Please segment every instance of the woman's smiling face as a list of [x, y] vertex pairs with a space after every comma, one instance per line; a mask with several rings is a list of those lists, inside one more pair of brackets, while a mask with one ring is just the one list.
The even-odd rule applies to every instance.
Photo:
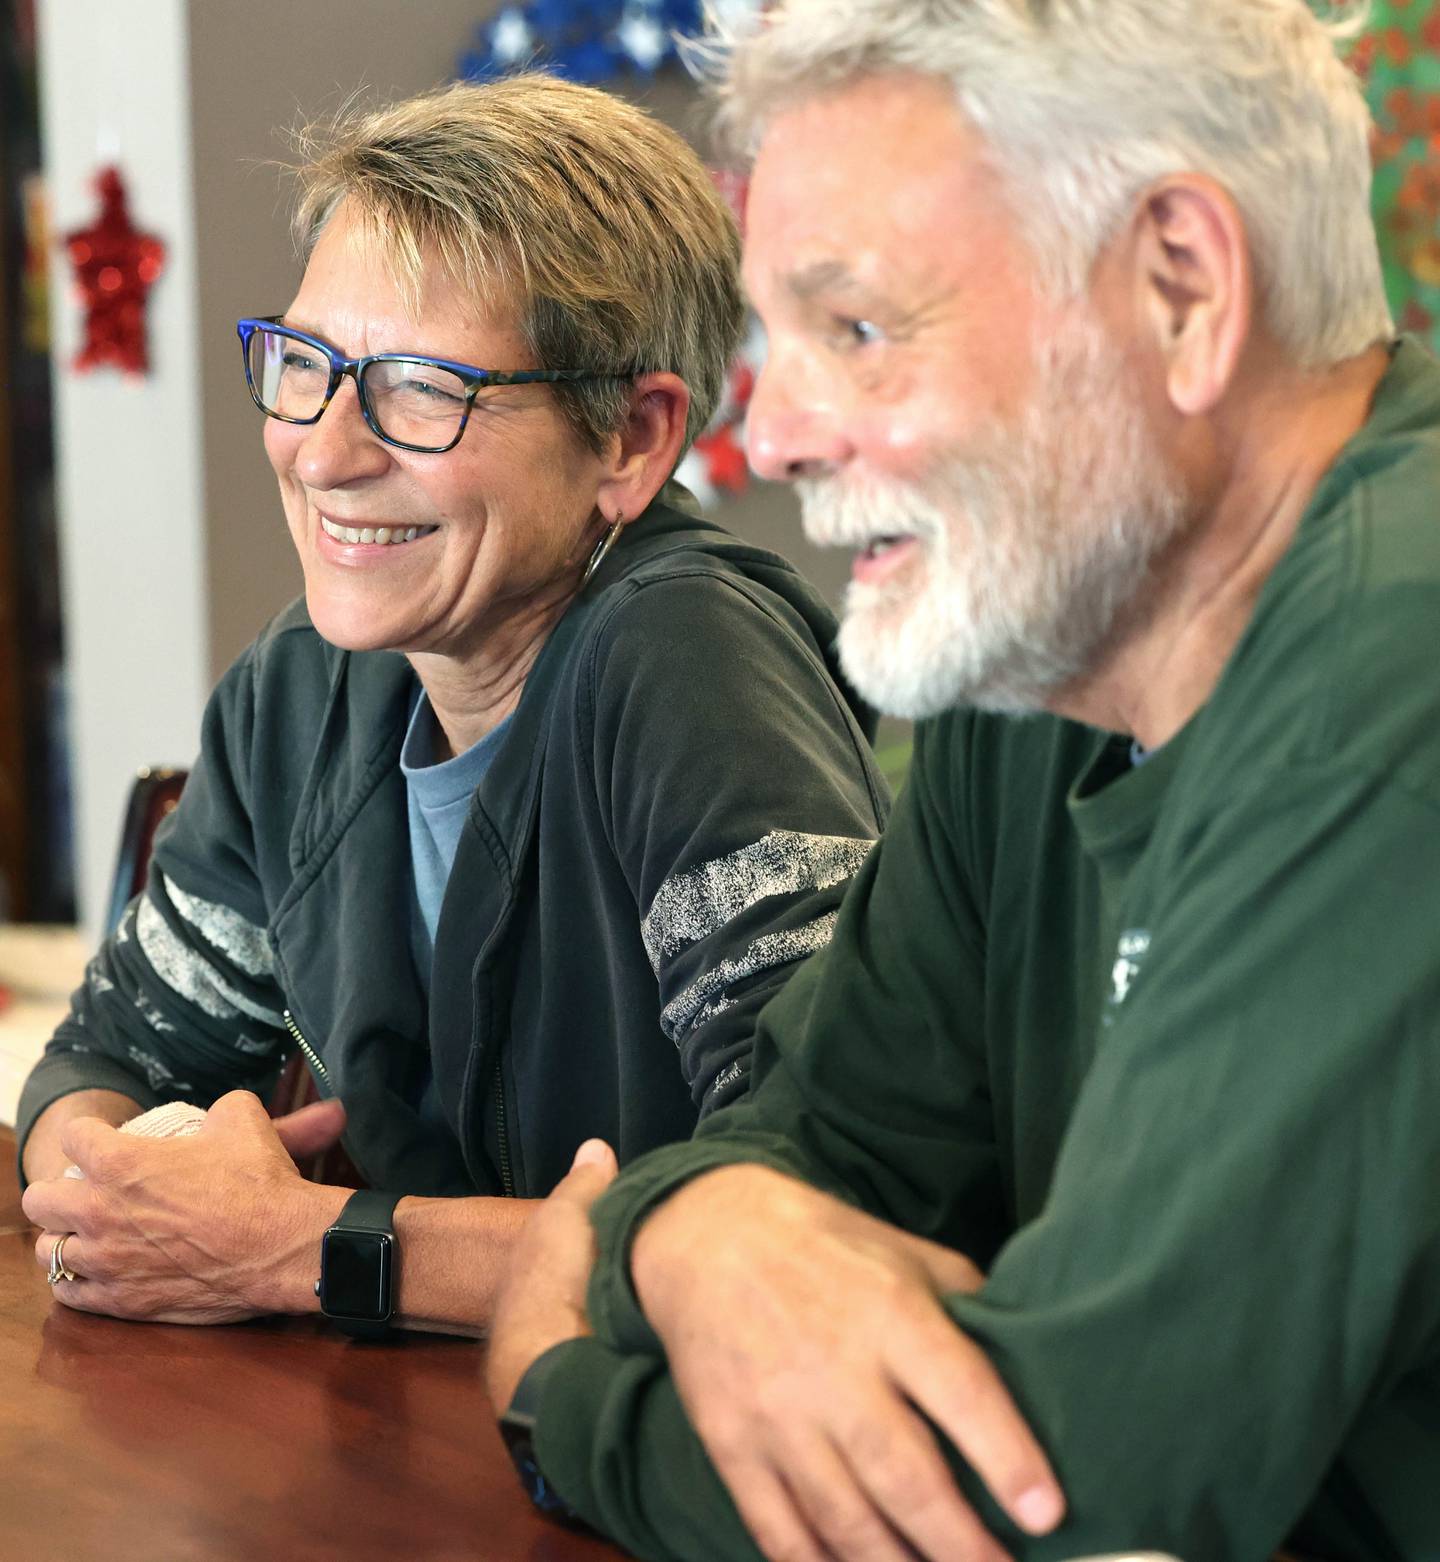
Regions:
[[[547, 385], [502, 386], [479, 392], [460, 443], [441, 454], [416, 453], [385, 444], [365, 425], [353, 379], [345, 378], [319, 423], [299, 426], [267, 418], [263, 436], [303, 568], [308, 608], [316, 628], [328, 641], [347, 649], [388, 649], [468, 658], [495, 626], [570, 595], [597, 532], [596, 503], [605, 463], [576, 436]], [[376, 243], [366, 238], [342, 204], [317, 242], [285, 322], [323, 338], [346, 356], [409, 351], [498, 371], [539, 367], [506, 306], [486, 309], [432, 265], [425, 274], [419, 313], [411, 315]], [[350, 542], [347, 532], [390, 531], [390, 542]]]

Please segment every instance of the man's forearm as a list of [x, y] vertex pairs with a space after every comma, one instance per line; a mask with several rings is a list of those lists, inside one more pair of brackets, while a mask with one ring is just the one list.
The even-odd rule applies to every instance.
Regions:
[[76, 1091], [51, 1103], [35, 1121], [24, 1147], [23, 1170], [28, 1183], [62, 1175], [71, 1160], [61, 1147], [61, 1132], [67, 1122], [80, 1117], [97, 1117], [114, 1126], [119, 1126], [137, 1116], [145, 1109], [140, 1104], [119, 1092], [102, 1089]]

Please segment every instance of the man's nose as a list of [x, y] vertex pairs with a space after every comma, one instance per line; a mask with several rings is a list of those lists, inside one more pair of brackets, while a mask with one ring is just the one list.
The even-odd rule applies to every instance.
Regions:
[[333, 488], [355, 479], [379, 475], [392, 463], [389, 448], [376, 436], [364, 419], [354, 381], [348, 377], [343, 379], [329, 405], [316, 423], [307, 427], [294, 462], [297, 473], [307, 486], [319, 489]]
[[831, 474], [850, 456], [851, 447], [844, 402], [833, 380], [827, 384], [815, 365], [801, 362], [795, 355], [770, 356], [762, 368], [748, 412], [747, 437], [750, 463], [758, 475], [772, 481], [788, 481]]

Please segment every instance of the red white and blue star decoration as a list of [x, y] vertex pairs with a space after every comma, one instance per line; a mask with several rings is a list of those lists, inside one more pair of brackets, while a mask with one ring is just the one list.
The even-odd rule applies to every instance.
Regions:
[[[701, 30], [701, 0], [524, 0], [514, 0], [476, 30], [474, 44], [458, 60], [457, 75], [466, 80], [478, 80], [533, 65], [585, 84], [596, 84], [627, 75], [652, 76], [677, 55], [676, 36], [693, 36]], [[724, 11], [757, 10], [759, 0], [722, 0]]]

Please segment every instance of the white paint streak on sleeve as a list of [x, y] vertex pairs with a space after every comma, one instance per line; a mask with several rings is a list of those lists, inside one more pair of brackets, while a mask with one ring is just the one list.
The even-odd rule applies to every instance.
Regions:
[[737, 1082], [742, 1077], [743, 1069], [740, 1060], [736, 1059], [718, 1074], [706, 1094], [707, 1101]]
[[235, 1039], [235, 1047], [240, 1052], [257, 1056], [268, 1056], [274, 1054], [279, 1046], [279, 1037], [253, 1038], [243, 1034]]
[[142, 994], [137, 994], [133, 1000], [135, 1009], [141, 1014], [149, 1028], [159, 1034], [175, 1033], [176, 1028], [173, 1024], [166, 1020], [157, 1007]]
[[181, 1091], [193, 1094], [193, 1084], [178, 1080], [163, 1061], [133, 1045], [127, 1049], [130, 1061], [144, 1073], [151, 1089], [157, 1091]]
[[177, 911], [213, 947], [251, 977], [269, 977], [273, 972], [273, 958], [264, 928], [250, 921], [231, 908], [190, 895], [162, 873], [162, 881], [171, 903]]
[[136, 919], [136, 932], [141, 947], [155, 972], [174, 991], [215, 1019], [229, 1019], [239, 1013], [278, 1028], [283, 1023], [281, 1014], [256, 1003], [238, 991], [201, 955], [183, 941], [170, 927], [147, 894], [141, 901]]
[[838, 913], [833, 911], [799, 927], [766, 934], [757, 939], [737, 958], [724, 960], [679, 994], [661, 1012], [661, 1025], [666, 1035], [678, 1046], [685, 1032], [702, 1017], [708, 1017], [729, 1006], [721, 997], [728, 987], [770, 968], [803, 958], [825, 946], [833, 935]]
[[852, 877], [874, 845], [874, 840], [776, 830], [745, 847], [668, 879], [660, 888], [642, 924], [642, 934], [653, 969], [658, 973], [661, 960], [708, 936], [762, 899], [831, 887]]

